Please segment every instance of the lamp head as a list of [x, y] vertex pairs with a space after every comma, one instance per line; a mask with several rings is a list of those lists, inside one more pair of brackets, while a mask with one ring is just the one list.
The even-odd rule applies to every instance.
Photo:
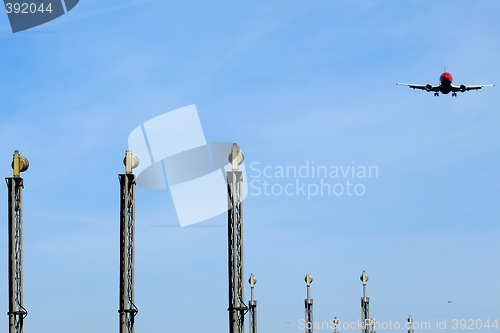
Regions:
[[126, 173], [128, 174], [132, 173], [132, 170], [136, 168], [139, 165], [140, 161], [137, 155], [133, 154], [131, 150], [127, 150], [126, 153], [126, 155], [123, 161], [124, 164], [126, 168]]
[[26, 171], [29, 167], [29, 161], [24, 157], [20, 156], [19, 152], [20, 151], [16, 150], [13, 155], [13, 161], [11, 165], [13, 169], [13, 173], [14, 177], [19, 177], [20, 173]]
[[365, 271], [363, 271], [362, 276], [361, 274], [360, 279], [363, 283], [364, 284], [366, 284], [369, 278]]
[[244, 160], [244, 156], [239, 149], [239, 147], [235, 142], [232, 147], [231, 153], [229, 155], [228, 159], [232, 166], [232, 171], [236, 171], [238, 170], [238, 166], [242, 164]]
[[249, 281], [250, 284], [252, 288], [253, 288], [255, 284], [257, 281], [257, 280], [253, 274], [251, 274], [251, 275], [248, 281]]
[[309, 287], [310, 285], [311, 282], [312, 284], [313, 279], [311, 275], [307, 274], [305, 278], [306, 285]]

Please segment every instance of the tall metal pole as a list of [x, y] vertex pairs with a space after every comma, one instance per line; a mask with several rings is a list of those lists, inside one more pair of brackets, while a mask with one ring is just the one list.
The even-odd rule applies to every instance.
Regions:
[[361, 299], [361, 314], [362, 326], [361, 333], [369, 333], [369, 326], [370, 322], [369, 311], [369, 297], [366, 297], [366, 284], [368, 280], [368, 276], [364, 270], [362, 274], [359, 279], [363, 282], [363, 296]]
[[229, 286], [229, 333], [244, 333], [244, 315], [248, 309], [244, 302], [244, 291], [243, 250], [243, 213], [242, 204], [243, 194], [242, 190], [243, 182], [242, 172], [238, 170], [238, 166], [242, 163], [244, 158], [237, 144], [234, 144], [231, 152], [229, 156], [229, 161], [232, 165], [232, 171], [226, 172], [227, 180], [229, 204], [228, 217], [228, 264]]
[[412, 328], [413, 319], [411, 315], [410, 315], [407, 320], [407, 321], [409, 324], [409, 328], [408, 333], [414, 333], [414, 330]]
[[139, 164], [137, 156], [131, 153], [131, 151], [127, 151], [124, 161], [126, 168], [126, 174], [119, 174], [120, 188], [121, 186], [120, 195], [120, 276], [119, 315], [119, 333], [134, 333], [134, 319], [138, 311], [134, 303], [134, 254], [135, 250], [134, 246], [135, 232], [135, 189], [136, 179], [135, 175], [131, 173], [133, 168]]
[[249, 308], [250, 318], [249, 323], [250, 333], [257, 333], [257, 302], [254, 298], [254, 286], [257, 281], [257, 280], [252, 273], [249, 279], [249, 282], [251, 286], [251, 299], [249, 303]]
[[[376, 333], [375, 328], [376, 319], [372, 317], [371, 320], [371, 333]], [[414, 332], [410, 332], [408, 333], [412, 333]]]
[[310, 298], [310, 284], [313, 280], [312, 276], [308, 274], [307, 274], [305, 278], [305, 280], [307, 287], [307, 299], [305, 299], [305, 332], [308, 333], [313, 333], [313, 299]]
[[8, 257], [9, 267], [9, 309], [8, 313], [9, 319], [9, 333], [23, 333], [23, 322], [27, 315], [27, 311], [23, 306], [23, 268], [22, 259], [23, 255], [22, 244], [22, 223], [23, 219], [22, 210], [22, 199], [23, 179], [19, 176], [21, 172], [26, 171], [29, 165], [28, 161], [25, 157], [21, 157], [16, 149], [14, 156], [12, 166], [14, 170], [14, 177], [10, 178], [6, 178], [8, 189], [8, 221], [9, 243], [9, 253]]
[[338, 325], [340, 322], [340, 321], [336, 316], [334, 319], [335, 330], [334, 333], [338, 333], [337, 329]]

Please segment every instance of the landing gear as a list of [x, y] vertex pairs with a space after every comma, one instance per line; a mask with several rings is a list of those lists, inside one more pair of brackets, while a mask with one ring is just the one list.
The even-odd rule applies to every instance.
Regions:
[[452, 97], [457, 97], [457, 93], [455, 92], [453, 92], [452, 95]]
[[439, 96], [439, 93], [435, 92], [434, 95], [435, 96]]

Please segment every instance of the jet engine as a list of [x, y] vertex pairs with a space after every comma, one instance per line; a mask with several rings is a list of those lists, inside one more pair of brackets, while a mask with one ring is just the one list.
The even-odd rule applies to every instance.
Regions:
[[466, 90], [466, 86], [465, 85], [461, 85], [460, 87], [460, 91], [463, 92], [467, 91]]
[[429, 92], [431, 91], [432, 87], [432, 85], [431, 84], [427, 84], [425, 87], [426, 91]]

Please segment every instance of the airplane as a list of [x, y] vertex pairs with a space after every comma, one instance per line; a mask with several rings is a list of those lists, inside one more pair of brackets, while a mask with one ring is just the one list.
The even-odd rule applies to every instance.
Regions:
[[452, 84], [452, 77], [450, 73], [445, 71], [440, 77], [440, 83], [434, 86], [430, 84], [424, 85], [397, 83], [397, 85], [403, 85], [411, 87], [409, 88], [417, 89], [426, 90], [427, 92], [434, 91], [434, 96], [439, 96], [439, 92], [446, 94], [452, 92], [452, 96], [456, 97], [458, 91], [463, 92], [471, 90], [477, 90], [487, 86], [495, 86], [493, 85], [477, 85], [469, 86], [463, 85], [457, 86]]

